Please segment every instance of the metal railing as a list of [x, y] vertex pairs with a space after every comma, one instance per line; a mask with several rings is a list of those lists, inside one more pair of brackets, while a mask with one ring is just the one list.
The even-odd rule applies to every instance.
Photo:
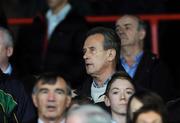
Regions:
[[[158, 40], [158, 27], [159, 21], [177, 20], [180, 20], [180, 14], [161, 14], [151, 15], [147, 14], [149, 15], [138, 15], [140, 18], [144, 20], [149, 22], [150, 23], [151, 37], [152, 40], [151, 41], [152, 52], [158, 55], [159, 55]], [[120, 16], [86, 16], [86, 20], [91, 23], [104, 22], [112, 22], [112, 23], [116, 21]], [[8, 21], [9, 24], [12, 25], [31, 24], [32, 24], [33, 20], [32, 18], [9, 18]]]

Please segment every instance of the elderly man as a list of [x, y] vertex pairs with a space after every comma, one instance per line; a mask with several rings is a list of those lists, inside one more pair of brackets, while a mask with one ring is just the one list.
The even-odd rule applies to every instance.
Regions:
[[38, 119], [34, 119], [36, 120], [31, 122], [46, 123], [64, 123], [64, 115], [71, 102], [71, 89], [68, 84], [64, 77], [60, 76], [59, 74], [51, 73], [45, 73], [41, 75], [40, 75], [34, 87], [32, 96], [34, 104], [37, 108], [38, 112]]
[[94, 105], [83, 105], [81, 106], [80, 106], [69, 111], [66, 118], [66, 123], [111, 123], [111, 118], [109, 114], [105, 111], [99, 107]]
[[116, 21], [116, 31], [119, 36], [121, 40], [121, 55], [120, 60], [122, 65], [121, 70], [125, 70], [133, 79], [133, 81], [143, 87], [151, 90], [156, 92], [162, 96], [166, 101], [173, 98], [172, 91], [172, 86], [173, 80], [168, 70], [166, 65], [156, 57], [156, 55], [149, 51], [145, 50], [144, 49], [144, 44], [146, 33], [146, 27], [144, 23], [139, 17], [132, 15], [124, 15]]
[[83, 86], [80, 95], [81, 95], [87, 98], [88, 97], [94, 101], [96, 103], [104, 102], [104, 96], [101, 96], [105, 93], [106, 87], [112, 75], [116, 70], [118, 68], [120, 52], [120, 39], [112, 29], [103, 27], [95, 27], [88, 32], [87, 35], [83, 48], [84, 56], [83, 56], [85, 63], [86, 71], [88, 75], [90, 75], [87, 79], [87, 81], [83, 82]]

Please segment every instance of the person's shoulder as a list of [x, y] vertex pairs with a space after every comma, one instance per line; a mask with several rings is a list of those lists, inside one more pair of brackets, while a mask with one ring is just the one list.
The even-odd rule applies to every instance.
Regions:
[[150, 51], [146, 50], [145, 49], [143, 56], [152, 60], [159, 60], [157, 56], [157, 55]]
[[5, 74], [3, 74], [2, 76], [1, 74], [0, 81], [0, 88], [8, 93], [13, 95], [17, 97], [18, 97], [19, 94], [23, 94], [21, 93], [24, 92], [24, 87], [21, 81], [13, 77], [9, 76]]
[[66, 18], [68, 20], [73, 21], [79, 24], [87, 24], [87, 22], [85, 16], [79, 14], [77, 10], [74, 8], [72, 8], [69, 12]]
[[160, 63], [160, 60], [157, 56], [157, 55], [150, 51], [145, 50], [142, 57], [143, 60], [142, 61], [146, 62], [148, 64], [155, 64], [153, 65], [157, 64], [156, 65]]
[[25, 123], [38, 123], [38, 117], [36, 117], [32, 119]]

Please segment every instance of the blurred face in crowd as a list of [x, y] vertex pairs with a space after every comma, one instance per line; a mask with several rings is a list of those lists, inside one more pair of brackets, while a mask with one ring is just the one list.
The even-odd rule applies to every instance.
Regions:
[[68, 116], [66, 120], [66, 123], [84, 123], [83, 118], [83, 117], [78, 114], [75, 114]]
[[37, 86], [37, 91], [34, 95], [33, 93], [33, 101], [35, 105], [38, 109], [38, 114], [41, 119], [45, 121], [48, 120], [54, 120], [58, 121], [59, 120], [63, 120], [61, 119], [67, 107], [69, 107], [71, 101], [71, 97], [68, 94], [67, 89], [67, 85], [64, 79], [63, 79], [59, 77], [56, 82], [57, 83], [50, 85], [52, 84], [42, 84], [41, 80], [36, 86]]
[[108, 68], [109, 64], [115, 57], [114, 55], [112, 59], [112, 56], [110, 56], [110, 51], [111, 49], [106, 50], [103, 48], [104, 40], [104, 36], [101, 34], [95, 34], [90, 36], [85, 40], [85, 42], [83, 47], [83, 51], [84, 55], [83, 57], [85, 61], [86, 69], [87, 73], [91, 75], [97, 75], [102, 73]]
[[51, 9], [56, 10], [60, 9], [69, 1], [67, 0], [47, 0], [48, 5]]
[[153, 111], [148, 111], [150, 112], [146, 112], [139, 114], [139, 117], [138, 115], [137, 119], [135, 123], [163, 123], [162, 120], [161, 116], [157, 113]]
[[140, 109], [143, 105], [142, 102], [141, 102], [136, 98], [134, 96], [130, 103], [130, 116], [132, 120], [133, 118], [133, 113]]
[[0, 66], [8, 63], [9, 56], [10, 57], [13, 53], [13, 47], [7, 45], [6, 40], [5, 42], [6, 39], [4, 34], [5, 34], [1, 29], [0, 31]]
[[113, 115], [113, 113], [118, 114], [124, 115], [126, 114], [127, 106], [128, 102], [130, 97], [134, 94], [135, 90], [132, 84], [128, 80], [124, 79], [116, 79], [112, 84], [108, 93], [108, 96], [106, 96], [105, 101], [106, 105], [111, 107], [111, 111]]
[[127, 16], [124, 16], [117, 20], [116, 25], [116, 31], [119, 36], [121, 39], [121, 44], [122, 48], [124, 46], [133, 46], [139, 44], [139, 42], [143, 40], [145, 36], [145, 32], [144, 29], [138, 29], [138, 22], [137, 18], [134, 18], [136, 17], [125, 15]]

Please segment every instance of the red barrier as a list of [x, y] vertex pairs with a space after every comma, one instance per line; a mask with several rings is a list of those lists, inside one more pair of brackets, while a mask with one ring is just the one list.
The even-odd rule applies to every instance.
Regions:
[[[159, 55], [158, 46], [158, 23], [159, 21], [176, 20], [180, 20], [180, 14], [162, 14], [158, 15], [138, 15], [144, 20], [149, 21], [151, 28], [151, 35], [152, 39], [151, 43], [152, 47], [152, 52], [158, 55]], [[86, 16], [87, 21], [91, 23], [104, 22], [114, 22], [121, 16]], [[31, 24], [33, 20], [32, 18], [9, 18], [8, 21], [9, 24], [12, 25]]]

